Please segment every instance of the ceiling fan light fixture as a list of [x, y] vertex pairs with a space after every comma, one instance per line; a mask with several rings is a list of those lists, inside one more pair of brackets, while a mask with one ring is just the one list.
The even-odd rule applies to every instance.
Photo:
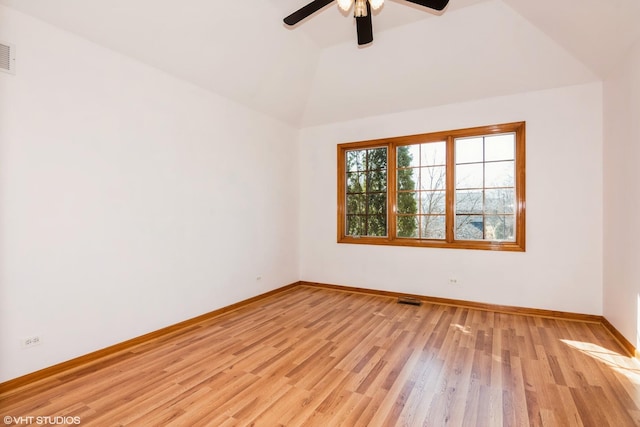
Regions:
[[337, 0], [338, 6], [340, 9], [346, 12], [347, 11], [351, 8], [353, 4], [353, 0]]
[[370, 5], [373, 10], [378, 10], [383, 5], [384, 1], [385, 0], [369, 0]]
[[[372, 10], [377, 10], [383, 6], [384, 0], [336, 0], [340, 9], [344, 12], [349, 11], [353, 5], [358, 45], [367, 45], [373, 41]], [[311, 0], [311, 2], [289, 15], [283, 19], [284, 23], [289, 26], [294, 26], [330, 4], [335, 0]], [[449, 2], [449, 0], [405, 0], [405, 1], [439, 11], [443, 10]]]
[[363, 17], [367, 16], [367, 0], [355, 0], [355, 4], [354, 15], [356, 17]]

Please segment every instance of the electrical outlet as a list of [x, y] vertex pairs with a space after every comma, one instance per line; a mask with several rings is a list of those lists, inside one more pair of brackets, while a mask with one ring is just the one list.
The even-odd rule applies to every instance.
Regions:
[[449, 285], [456, 286], [460, 284], [459, 280], [455, 277], [450, 277], [449, 280]]
[[22, 339], [21, 342], [21, 347], [23, 348], [27, 348], [35, 346], [41, 344], [42, 340], [40, 336], [36, 335], [28, 337]]

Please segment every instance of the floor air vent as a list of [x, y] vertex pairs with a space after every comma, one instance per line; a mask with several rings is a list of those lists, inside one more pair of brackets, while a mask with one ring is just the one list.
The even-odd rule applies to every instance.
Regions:
[[398, 299], [398, 303], [401, 304], [405, 304], [419, 306], [423, 303], [418, 299], [411, 297], [399, 297]]
[[3, 42], [0, 42], [0, 71], [9, 72], [7, 73], [15, 74], [15, 49], [13, 45], [7, 44]]

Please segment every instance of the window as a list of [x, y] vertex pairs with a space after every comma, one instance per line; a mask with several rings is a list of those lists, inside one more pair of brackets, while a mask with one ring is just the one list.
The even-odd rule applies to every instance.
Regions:
[[346, 234], [352, 236], [387, 236], [387, 147], [382, 147], [374, 148], [346, 151]]
[[338, 145], [338, 242], [371, 244], [518, 251], [525, 251], [525, 122], [491, 126], [344, 144]]

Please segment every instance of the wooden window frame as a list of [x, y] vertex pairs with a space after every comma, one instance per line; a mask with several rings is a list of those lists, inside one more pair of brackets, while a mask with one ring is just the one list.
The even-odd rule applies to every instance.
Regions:
[[[526, 203], [525, 192], [526, 182], [525, 165], [526, 161], [525, 140], [525, 122], [515, 122], [503, 124], [486, 126], [431, 133], [340, 144], [337, 147], [337, 230], [337, 243], [424, 247], [525, 252], [526, 223], [525, 219]], [[456, 240], [454, 234], [455, 212], [455, 138], [487, 136], [514, 132], [515, 136], [515, 234], [515, 241], [463, 240]], [[396, 237], [397, 187], [396, 155], [398, 146], [446, 141], [446, 194], [445, 239], [437, 240]], [[387, 236], [383, 237], [346, 235], [346, 151], [371, 148], [387, 147]]]

